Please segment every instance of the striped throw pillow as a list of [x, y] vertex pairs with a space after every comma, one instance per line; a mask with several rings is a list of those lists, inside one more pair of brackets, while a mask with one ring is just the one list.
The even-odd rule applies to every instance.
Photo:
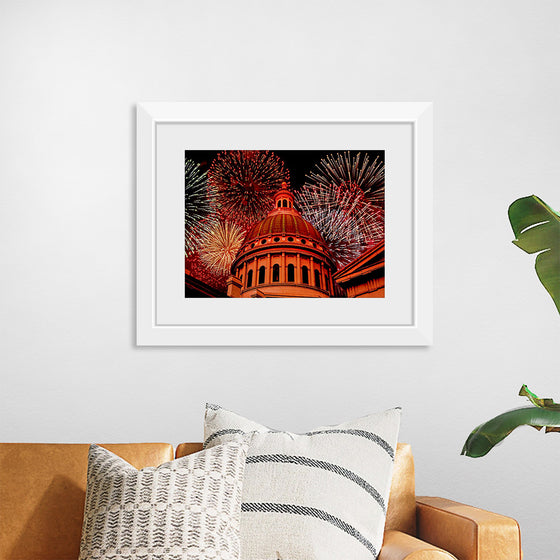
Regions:
[[138, 470], [118, 456], [100, 446], [92, 445], [89, 451], [86, 499], [79, 560], [239, 560], [239, 531], [241, 491], [247, 448], [247, 442], [236, 441], [153, 467]]
[[400, 407], [334, 426], [323, 426], [303, 434], [274, 430], [214, 405], [207, 405], [205, 419], [205, 448], [217, 445], [243, 434], [253, 432], [248, 454], [243, 487], [241, 523], [241, 560], [375, 560], [382, 544], [386, 512], [401, 412]]

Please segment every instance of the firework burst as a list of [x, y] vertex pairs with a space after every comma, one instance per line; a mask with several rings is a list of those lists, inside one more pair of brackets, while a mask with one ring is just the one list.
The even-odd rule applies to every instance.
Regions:
[[367, 201], [375, 206], [384, 207], [384, 196], [385, 168], [384, 161], [380, 161], [379, 156], [372, 160], [368, 153], [363, 154], [359, 152], [353, 157], [349, 151], [332, 154], [325, 157], [315, 166], [315, 170], [306, 175], [306, 185], [328, 188], [332, 185], [346, 186], [350, 189], [357, 187], [363, 192]]
[[356, 258], [368, 247], [377, 243], [384, 238], [384, 214], [383, 209], [372, 205], [367, 199], [363, 191], [357, 185], [312, 185], [306, 184], [297, 195], [297, 205], [303, 217], [311, 223], [319, 232], [330, 250], [333, 257], [339, 266], [343, 266]]
[[[331, 255], [339, 267], [344, 266], [359, 256], [363, 249], [363, 245], [359, 242], [358, 233], [354, 223], [342, 212], [333, 208], [320, 211], [319, 221], [314, 225], [329, 248]], [[305, 216], [309, 221], [310, 216]]]
[[185, 204], [184, 208], [185, 218], [185, 255], [188, 255], [195, 251], [199, 245], [201, 240], [201, 226], [209, 220], [214, 212], [215, 194], [212, 189], [209, 188], [207, 180], [207, 172], [202, 171], [199, 164], [185, 157]]
[[265, 217], [273, 203], [273, 196], [283, 182], [289, 182], [289, 173], [280, 159], [273, 152], [254, 150], [236, 150], [221, 152], [214, 160], [210, 167], [208, 174], [209, 185], [217, 192], [220, 211], [227, 219], [246, 226]]
[[229, 274], [231, 265], [243, 242], [245, 235], [245, 230], [239, 226], [230, 222], [224, 221], [220, 221], [205, 230], [201, 236], [200, 260], [207, 266], [210, 271], [218, 276], [223, 276]]
[[185, 273], [199, 280], [212, 287], [224, 292], [226, 291], [226, 276], [218, 276], [214, 273], [202, 262], [198, 253], [194, 253], [185, 259]]

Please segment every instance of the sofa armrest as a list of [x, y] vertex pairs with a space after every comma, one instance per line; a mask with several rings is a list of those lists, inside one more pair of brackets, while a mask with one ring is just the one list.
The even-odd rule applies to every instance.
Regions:
[[405, 533], [394, 530], [385, 531], [383, 545], [377, 560], [457, 560], [451, 554], [437, 547]]
[[417, 497], [417, 534], [419, 538], [451, 552], [459, 560], [518, 560], [522, 559], [519, 525], [514, 519], [442, 498], [432, 497]]

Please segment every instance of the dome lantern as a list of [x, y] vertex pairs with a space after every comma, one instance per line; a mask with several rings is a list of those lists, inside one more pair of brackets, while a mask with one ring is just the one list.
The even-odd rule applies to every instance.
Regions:
[[294, 207], [294, 198], [293, 194], [289, 189], [286, 182], [282, 182], [281, 189], [275, 194], [274, 198], [274, 202], [275, 210], [281, 210], [290, 208], [290, 209]]

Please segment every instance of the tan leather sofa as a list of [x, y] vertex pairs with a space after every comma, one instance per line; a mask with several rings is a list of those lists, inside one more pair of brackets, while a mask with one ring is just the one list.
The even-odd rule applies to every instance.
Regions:
[[[0, 560], [76, 560], [78, 556], [86, 481], [88, 444], [48, 444], [0, 443]], [[380, 560], [521, 560], [520, 535], [518, 524], [512, 519], [444, 499], [415, 496], [414, 466], [410, 445], [398, 444], [383, 547], [379, 555]], [[138, 444], [112, 444], [104, 446], [138, 468], [158, 465], [174, 458], [173, 446], [163, 443], [142, 443]], [[198, 443], [183, 443], [178, 446], [174, 456], [179, 457], [198, 451], [202, 446]]]

